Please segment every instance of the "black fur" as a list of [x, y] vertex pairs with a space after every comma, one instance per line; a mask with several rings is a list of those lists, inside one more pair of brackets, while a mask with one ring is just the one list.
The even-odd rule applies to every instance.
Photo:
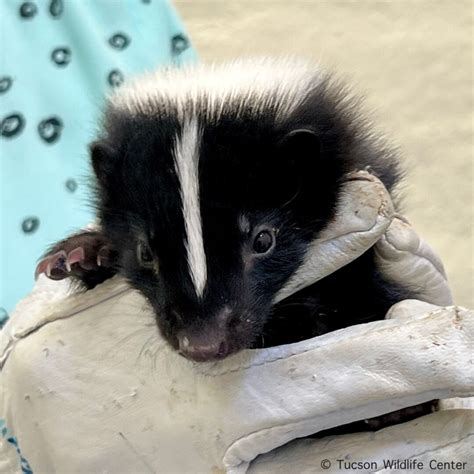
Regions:
[[[224, 337], [227, 347], [224, 355], [246, 347], [256, 347], [293, 342], [357, 323], [382, 319], [390, 306], [409, 295], [407, 291], [383, 279], [376, 269], [372, 250], [351, 264], [319, 282], [299, 292], [272, 308], [273, 297], [300, 265], [307, 246], [330, 220], [336, 207], [342, 178], [349, 171], [369, 168], [391, 191], [400, 177], [396, 155], [373, 139], [342, 87], [326, 79], [318, 85], [292, 114], [277, 122], [273, 108], [257, 115], [249, 108], [237, 114], [230, 108], [219, 121], [206, 122], [202, 113], [199, 120], [202, 133], [199, 164], [202, 220], [208, 271], [208, 281], [203, 301], [197, 299], [189, 276], [184, 245], [185, 233], [172, 149], [175, 136], [180, 133], [182, 125], [173, 114], [162, 114], [157, 103], [157, 114], [128, 114], [111, 107], [106, 118], [103, 137], [92, 148], [93, 163], [98, 180], [98, 209], [104, 232], [121, 255], [120, 272], [145, 295], [156, 311], [158, 324], [164, 335], [174, 347], [178, 347], [176, 336], [179, 331], [206, 332], [207, 338]], [[239, 215], [247, 216], [253, 229], [265, 223], [278, 229], [276, 249], [269, 258], [256, 259], [248, 255], [251, 236], [244, 235], [238, 228]], [[140, 266], [136, 257], [136, 246], [140, 239], [146, 239], [159, 264], [159, 275]], [[228, 335], [215, 336], [216, 316], [224, 305], [230, 306], [232, 312]], [[241, 260], [252, 259], [251, 270], [245, 270]], [[313, 133], [292, 135], [293, 131], [302, 129]]]
[[[350, 171], [368, 169], [379, 177], [391, 192], [400, 178], [397, 155], [374, 138], [358, 110], [358, 100], [351, 99], [345, 88], [328, 77], [318, 80], [302, 102], [289, 114], [278, 118], [278, 97], [265, 108], [256, 110], [253, 97], [241, 101], [238, 112], [235, 106], [226, 106], [219, 119], [208, 119], [207, 103], [203, 100], [191, 105], [201, 131], [199, 158], [200, 206], [208, 277], [203, 298], [197, 297], [189, 272], [185, 247], [185, 225], [173, 153], [174, 141], [184, 127], [173, 104], [153, 104], [153, 113], [129, 112], [111, 103], [106, 113], [101, 138], [90, 147], [96, 179], [97, 210], [103, 233], [115, 255], [113, 266], [92, 275], [75, 275], [89, 288], [118, 271], [147, 298], [156, 313], [158, 326], [171, 345], [179, 349], [178, 336], [183, 333], [205, 345], [217, 339], [222, 343], [220, 349], [209, 355], [190, 356], [197, 359], [222, 357], [238, 350], [294, 342], [354, 324], [382, 319], [392, 304], [411, 296], [409, 291], [383, 279], [376, 267], [372, 250], [333, 274], [272, 306], [273, 298], [302, 263], [306, 248], [332, 218], [337, 205], [342, 178]], [[276, 245], [271, 255], [262, 257], [251, 252], [255, 232], [263, 225], [276, 231]], [[141, 265], [137, 257], [137, 247], [141, 241], [149, 247], [160, 269]], [[250, 225], [247, 233], [238, 226], [240, 216], [245, 216]], [[222, 312], [227, 311], [223, 328]]]
[[[396, 154], [373, 135], [365, 120], [359, 114], [359, 101], [350, 98], [346, 89], [328, 77], [317, 81], [300, 105], [286, 116], [278, 117], [278, 97], [265, 108], [256, 110], [253, 96], [242, 101], [239, 106], [225, 105], [221, 117], [209, 119], [206, 100], [189, 104], [202, 132], [199, 151], [200, 208], [207, 268], [207, 281], [202, 298], [197, 297], [189, 272], [185, 246], [185, 225], [173, 150], [175, 138], [182, 133], [183, 125], [173, 104], [147, 103], [148, 112], [130, 112], [111, 103], [107, 111], [101, 136], [91, 147], [92, 162], [96, 178], [96, 205], [102, 228], [102, 236], [86, 232], [56, 245], [49, 254], [65, 249], [66, 253], [79, 245], [98, 250], [106, 241], [109, 257], [107, 266], [73, 274], [87, 289], [119, 272], [145, 296], [155, 311], [158, 327], [171, 345], [192, 359], [203, 360], [224, 357], [243, 348], [256, 348], [295, 342], [352, 325], [382, 319], [393, 304], [417, 294], [383, 278], [376, 266], [373, 249], [369, 250], [353, 262], [320, 281], [273, 305], [273, 298], [300, 266], [307, 248], [332, 218], [338, 202], [342, 180], [348, 172], [367, 169], [379, 177], [389, 191], [393, 191], [401, 176]], [[276, 233], [276, 243], [270, 255], [256, 255], [251, 246], [256, 234], [262, 227]], [[194, 343], [214, 349], [186, 353], [179, 341], [183, 334]], [[137, 248], [141, 245], [148, 246], [156, 265], [144, 265], [139, 262]], [[402, 409], [396, 416], [399, 421], [414, 413]], [[250, 228], [242, 229], [242, 215]], [[380, 428], [378, 418], [369, 422]]]

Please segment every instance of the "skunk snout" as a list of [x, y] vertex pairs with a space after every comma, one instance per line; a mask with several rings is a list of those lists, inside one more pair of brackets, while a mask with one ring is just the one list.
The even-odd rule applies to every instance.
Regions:
[[213, 331], [209, 332], [210, 331], [201, 332], [181, 330], [177, 335], [179, 346], [179, 352], [188, 359], [201, 362], [225, 358], [229, 353], [229, 346], [226, 335], [224, 332], [217, 334]]
[[222, 308], [215, 317], [208, 321], [195, 325], [181, 329], [177, 332], [178, 346], [179, 351], [183, 356], [196, 361], [207, 361], [225, 358], [230, 353], [229, 336], [229, 323], [233, 312], [227, 307]]
[[192, 308], [168, 309], [167, 313], [169, 323], [164, 326], [162, 318], [157, 318], [159, 327], [171, 346], [183, 356], [193, 361], [202, 362], [221, 360], [241, 350], [254, 347], [255, 340], [259, 337], [265, 320], [265, 307], [258, 314], [240, 305], [227, 305], [216, 310], [208, 308]]

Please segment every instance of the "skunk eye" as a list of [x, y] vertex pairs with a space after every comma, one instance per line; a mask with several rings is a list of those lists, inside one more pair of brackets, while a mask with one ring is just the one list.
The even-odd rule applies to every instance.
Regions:
[[144, 267], [151, 267], [154, 265], [154, 261], [153, 256], [150, 249], [147, 244], [141, 241], [138, 244], [137, 251], [137, 255], [139, 263]]
[[273, 247], [275, 240], [274, 234], [268, 230], [261, 230], [256, 236], [253, 244], [253, 248], [255, 253], [262, 254], [266, 253]]

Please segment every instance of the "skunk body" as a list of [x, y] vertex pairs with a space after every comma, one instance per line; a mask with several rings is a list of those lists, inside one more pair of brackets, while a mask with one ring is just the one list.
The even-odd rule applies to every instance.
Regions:
[[171, 345], [193, 361], [222, 358], [241, 349], [294, 342], [343, 327], [383, 318], [387, 310], [396, 302], [409, 296], [409, 291], [385, 280], [377, 270], [371, 249], [344, 268], [275, 304], [275, 298], [302, 266], [310, 244], [332, 218], [338, 201], [342, 177], [351, 170], [370, 169], [391, 191], [400, 178], [396, 155], [372, 136], [345, 88], [317, 69], [302, 62], [290, 60], [258, 60], [211, 67], [199, 66], [153, 73], [121, 88], [109, 101], [100, 138], [90, 147], [96, 179], [97, 206], [102, 232], [78, 234], [56, 245], [38, 268], [53, 278], [75, 277], [89, 288], [118, 272], [143, 294], [155, 310], [158, 327]]

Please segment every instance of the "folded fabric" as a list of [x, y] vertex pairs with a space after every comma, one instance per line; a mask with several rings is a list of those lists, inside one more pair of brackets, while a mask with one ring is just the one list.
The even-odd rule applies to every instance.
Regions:
[[[265, 349], [244, 351], [217, 363], [196, 363], [183, 358], [169, 347], [157, 331], [153, 315], [142, 296], [117, 277], [84, 294], [71, 294], [66, 281], [52, 282], [41, 276], [33, 293], [19, 305], [0, 337], [0, 416], [3, 420], [4, 439], [0, 438], [0, 472], [26, 472], [151, 472], [176, 473], [225, 472], [314, 472], [324, 459], [337, 463], [338, 456], [360, 456], [383, 467], [383, 454], [408, 457], [440, 452], [442, 461], [454, 453], [462, 461], [469, 459], [468, 442], [474, 431], [466, 416], [473, 410], [451, 411], [452, 418], [440, 412], [372, 434], [341, 436], [323, 440], [296, 440], [328, 428], [372, 417], [429, 400], [474, 396], [471, 346], [474, 334], [473, 312], [452, 306], [442, 307], [418, 301], [406, 301], [393, 306], [386, 320], [348, 328], [298, 343]], [[397, 238], [397, 223], [387, 194], [377, 179], [365, 174], [348, 181], [337, 217], [321, 238], [320, 279], [357, 256], [375, 243], [389, 273], [391, 260], [396, 265], [411, 258], [414, 266], [425, 265], [424, 275], [415, 282], [423, 288], [431, 282], [439, 283], [438, 302], [450, 304], [450, 293], [441, 267], [431, 257], [432, 251], [413, 234], [411, 239]], [[307, 262], [316, 261], [318, 245]], [[425, 272], [434, 272], [433, 278], [426, 278]]]

